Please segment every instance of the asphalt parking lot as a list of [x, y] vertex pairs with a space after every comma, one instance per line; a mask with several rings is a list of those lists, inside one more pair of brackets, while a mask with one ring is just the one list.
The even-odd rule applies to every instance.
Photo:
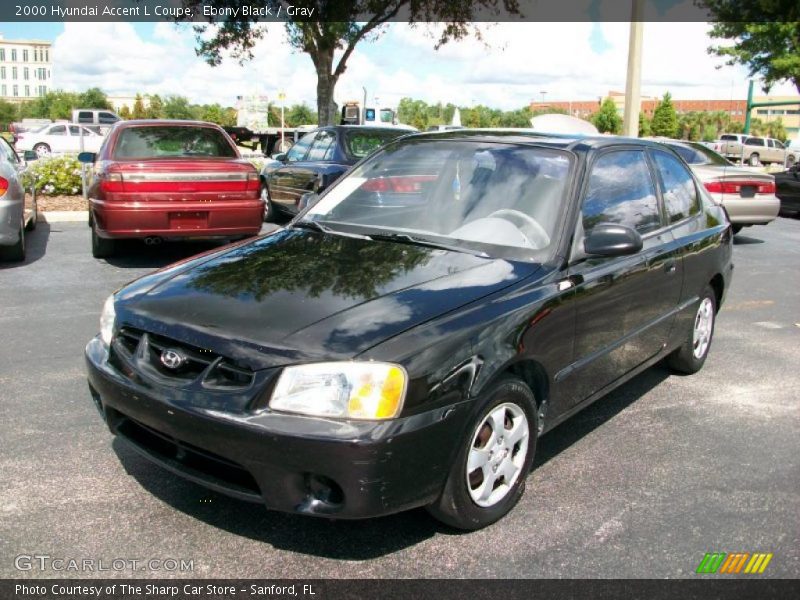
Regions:
[[525, 496], [515, 510], [498, 524], [476, 533], [460, 534], [439, 525], [422, 510], [365, 522], [330, 521], [275, 513], [213, 493], [154, 467], [110, 435], [90, 400], [84, 377], [83, 346], [98, 330], [98, 316], [104, 298], [123, 284], [158, 267], [209, 247], [205, 245], [130, 246], [128, 255], [105, 262], [91, 258], [88, 227], [80, 223], [42, 223], [29, 239], [29, 259], [22, 265], [0, 264], [0, 577], [97, 576], [94, 572], [18, 571], [14, 560], [19, 554], [97, 560], [191, 559], [194, 573], [125, 570], [104, 575], [291, 578], [318, 577], [692, 577], [705, 552], [771, 552], [775, 555], [762, 577], [800, 577], [800, 370], [800, 220], [780, 219], [768, 226], [744, 230], [735, 243], [735, 280], [719, 316], [712, 352], [701, 374], [679, 377], [656, 365], [542, 438]]

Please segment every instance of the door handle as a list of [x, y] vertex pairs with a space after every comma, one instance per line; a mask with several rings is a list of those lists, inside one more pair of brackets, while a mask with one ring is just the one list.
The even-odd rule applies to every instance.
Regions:
[[677, 262], [673, 260], [665, 261], [664, 268], [666, 272], [666, 273], [670, 274], [675, 273], [677, 269], [676, 263]]

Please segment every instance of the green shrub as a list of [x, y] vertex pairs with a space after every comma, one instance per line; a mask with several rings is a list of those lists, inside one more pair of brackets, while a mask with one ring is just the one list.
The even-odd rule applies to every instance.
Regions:
[[37, 193], [48, 196], [63, 195], [80, 195], [82, 190], [81, 165], [74, 156], [54, 156], [30, 162], [28, 168], [23, 175], [23, 181], [27, 190], [34, 184]]

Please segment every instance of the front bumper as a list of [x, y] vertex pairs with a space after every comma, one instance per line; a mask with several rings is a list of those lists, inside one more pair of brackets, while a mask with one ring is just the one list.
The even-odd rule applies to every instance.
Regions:
[[262, 227], [264, 204], [261, 199], [233, 200], [214, 202], [192, 202], [144, 201], [107, 202], [91, 198], [90, 206], [99, 236], [106, 238], [136, 238], [154, 236], [169, 238], [196, 237], [219, 237], [257, 234]]
[[184, 390], [138, 385], [108, 364], [108, 351], [97, 337], [86, 346], [86, 359], [90, 392], [113, 434], [127, 439], [139, 453], [177, 475], [230, 496], [261, 503], [273, 510], [339, 518], [369, 518], [393, 513], [434, 502], [441, 491], [465, 423], [463, 417], [467, 411], [444, 408], [405, 418], [382, 422], [338, 421], [261, 411], [227, 411], [211, 407], [217, 403], [197, 402]]

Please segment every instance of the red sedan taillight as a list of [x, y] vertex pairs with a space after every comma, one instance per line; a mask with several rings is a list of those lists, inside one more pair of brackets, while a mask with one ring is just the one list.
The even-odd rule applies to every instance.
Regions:
[[706, 182], [704, 185], [709, 192], [727, 194], [741, 194], [742, 187], [750, 187], [755, 188], [755, 194], [774, 194], [776, 190], [775, 183], [771, 182], [744, 180], [738, 180], [734, 181], [718, 181]]
[[260, 177], [258, 172], [248, 172], [247, 176], [247, 180], [246, 191], [250, 192], [255, 191], [258, 195], [260, 188]]
[[361, 185], [362, 190], [368, 192], [393, 193], [404, 193], [409, 194], [421, 192], [424, 184], [435, 180], [435, 176], [429, 175], [418, 175], [416, 176], [395, 176], [381, 177], [369, 180]]
[[102, 173], [99, 177], [100, 183], [100, 191], [107, 193], [115, 193], [123, 191], [123, 178], [121, 173], [107, 173]]
[[0, 196], [6, 195], [5, 194], [8, 189], [9, 185], [9, 184], [8, 180], [2, 177], [0, 177]]

